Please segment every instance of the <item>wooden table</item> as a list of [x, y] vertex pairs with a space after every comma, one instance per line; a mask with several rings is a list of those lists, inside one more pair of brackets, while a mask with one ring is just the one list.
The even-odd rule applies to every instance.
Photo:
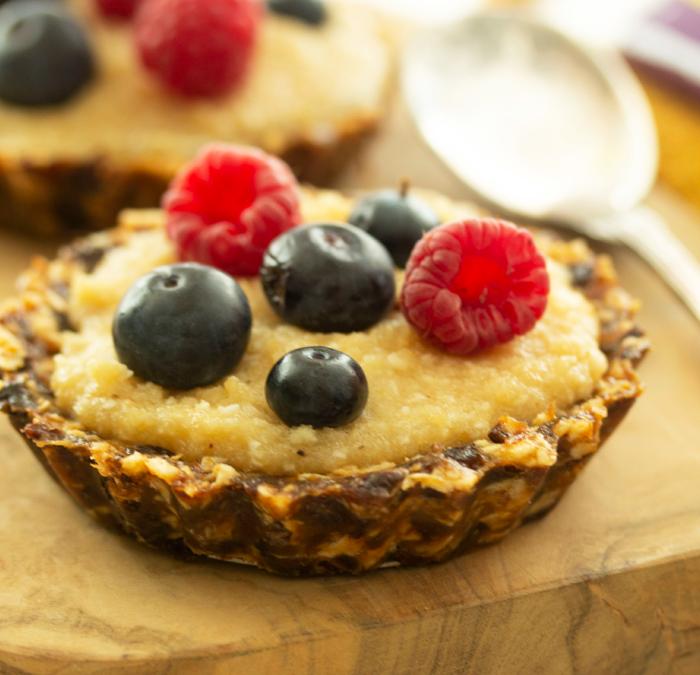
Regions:
[[[211, 561], [183, 562], [148, 549], [127, 538], [108, 533], [93, 523], [45, 474], [4, 419], [0, 421], [0, 674], [143, 675], [299, 674], [318, 675], [584, 674], [610, 675], [671, 673], [698, 675], [700, 665], [700, 414], [700, 326], [652, 271], [626, 249], [611, 249], [625, 286], [644, 300], [640, 320], [655, 346], [641, 370], [649, 388], [605, 448], [594, 459], [557, 508], [542, 521], [524, 527], [497, 546], [446, 564], [420, 569], [387, 569], [359, 578], [349, 576], [304, 580], [279, 578], [251, 568]], [[392, 121], [361, 162], [343, 180], [345, 186], [395, 185], [403, 175], [459, 198], [465, 192], [419, 142], [402, 109], [397, 107]], [[55, 245], [0, 232], [0, 295], [10, 293], [13, 279], [35, 252], [50, 253]], [[673, 230], [700, 256], [700, 216], [664, 189], [658, 188], [648, 202], [667, 217]]]

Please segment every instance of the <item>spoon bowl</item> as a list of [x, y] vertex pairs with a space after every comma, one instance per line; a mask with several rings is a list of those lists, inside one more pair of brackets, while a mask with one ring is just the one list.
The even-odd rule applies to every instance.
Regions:
[[451, 170], [483, 201], [496, 210], [527, 219], [557, 222], [597, 239], [625, 243], [644, 257], [665, 278], [700, 319], [700, 265], [667, 228], [660, 216], [639, 205], [653, 184], [657, 173], [658, 149], [653, 118], [644, 95], [630, 68], [617, 53], [591, 52], [554, 29], [519, 15], [500, 13], [479, 13], [456, 23], [424, 31], [409, 44], [403, 57], [402, 82], [405, 98], [423, 138]]

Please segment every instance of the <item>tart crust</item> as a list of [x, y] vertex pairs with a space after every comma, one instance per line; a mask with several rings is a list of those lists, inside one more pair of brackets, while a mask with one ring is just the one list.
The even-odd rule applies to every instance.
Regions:
[[[161, 197], [178, 169], [167, 162], [130, 164], [104, 156], [94, 156], [90, 158], [41, 162], [29, 157], [18, 159], [0, 157], [0, 226], [50, 235], [89, 230], [103, 230], [113, 226], [120, 211], [126, 208], [150, 208], [159, 206]], [[320, 186], [327, 185], [360, 151], [378, 128], [381, 114], [346, 122], [324, 141], [300, 137], [289, 142], [279, 155], [292, 169], [299, 180]]]
[[[595, 257], [582, 243], [553, 245], [557, 259], [569, 266], [573, 281], [593, 303], [601, 324], [600, 344], [610, 366], [590, 397], [563, 412], [550, 408], [529, 424], [504, 416], [483, 440], [456, 447], [433, 446], [431, 451], [400, 463], [319, 475], [277, 476], [238, 471], [224, 461], [209, 457], [188, 464], [160, 447], [128, 445], [98, 436], [58, 411], [49, 384], [53, 356], [59, 348], [58, 332], [69, 327], [66, 310], [70, 272], [76, 265], [90, 271], [109, 248], [120, 245], [120, 229], [92, 235], [62, 250], [56, 262], [37, 260], [21, 279], [20, 294], [0, 310], [0, 405], [47, 471], [102, 525], [131, 534], [149, 545], [181, 554], [195, 554], [251, 563], [275, 573], [297, 575], [365, 572], [385, 564], [421, 564], [440, 561], [497, 541], [524, 522], [542, 516], [554, 506], [597, 449], [612, 433], [643, 389], [634, 370], [648, 349], [648, 341], [632, 321], [638, 304], [620, 288], [608, 257]], [[537, 460], [556, 453], [556, 462]]]

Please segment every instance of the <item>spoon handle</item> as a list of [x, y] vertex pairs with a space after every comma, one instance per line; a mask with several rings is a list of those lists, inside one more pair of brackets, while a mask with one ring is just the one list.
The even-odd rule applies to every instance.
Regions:
[[620, 241], [630, 247], [653, 267], [686, 304], [700, 321], [700, 263], [676, 237], [668, 228], [664, 219], [650, 208], [644, 206], [640, 206], [614, 217], [614, 229]]

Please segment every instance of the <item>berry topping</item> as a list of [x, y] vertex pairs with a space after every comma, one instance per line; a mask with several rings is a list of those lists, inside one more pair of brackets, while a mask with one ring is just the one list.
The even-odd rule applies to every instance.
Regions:
[[132, 17], [138, 5], [142, 0], [96, 0], [98, 6], [101, 12], [104, 16], [123, 19], [128, 19]]
[[277, 14], [289, 16], [300, 20], [311, 25], [321, 25], [326, 19], [326, 12], [325, 5], [319, 0], [268, 0], [267, 3], [270, 10]]
[[274, 240], [265, 254], [260, 272], [263, 289], [275, 312], [287, 322], [310, 331], [327, 333], [334, 332], [348, 333], [369, 328], [382, 319], [395, 303], [396, 293], [393, 263], [387, 251], [377, 240], [359, 229], [344, 225], [343, 224], [309, 224], [292, 230]]
[[426, 232], [440, 224], [440, 217], [423, 199], [408, 194], [408, 186], [405, 182], [400, 191], [388, 190], [381, 190], [371, 194], [358, 202], [349, 219], [350, 223], [366, 231], [384, 244], [389, 251], [397, 267], [404, 268], [415, 245]]
[[215, 144], [205, 148], [194, 162], [184, 168], [173, 181], [163, 200], [163, 206], [167, 213], [167, 234], [174, 242], [181, 260], [195, 261], [214, 266], [232, 275], [243, 276], [257, 276], [266, 248], [275, 237], [299, 224], [301, 220], [297, 182], [287, 165], [280, 160], [255, 149], [221, 144]]
[[368, 397], [368, 386], [366, 376], [358, 363], [345, 353], [326, 347], [307, 347], [292, 351], [281, 358], [272, 369], [267, 379], [265, 389], [268, 405], [287, 426], [310, 425], [316, 428], [344, 426], [357, 419], [365, 407]]
[[401, 298], [402, 310], [407, 320], [421, 335], [452, 353], [465, 354], [504, 343], [531, 330], [546, 308], [549, 282], [544, 258], [537, 249], [530, 233], [510, 223], [493, 219], [470, 219], [450, 222], [432, 230], [417, 244], [408, 263]]
[[212, 97], [224, 95], [242, 82], [247, 71], [256, 41], [259, 24], [264, 12], [262, 0], [145, 0], [140, 6], [134, 21], [136, 42], [143, 64], [168, 86], [182, 95]]
[[70, 16], [62, 5], [54, 0], [15, 0], [0, 8], [0, 98], [11, 103], [36, 106], [61, 103], [76, 93], [93, 76], [94, 66], [92, 52], [84, 30], [78, 22]]
[[162, 266], [139, 278], [129, 289], [118, 306], [113, 323], [113, 339], [118, 358], [138, 376], [167, 388], [186, 389], [208, 385], [229, 374], [240, 361], [247, 347], [252, 323], [250, 308], [246, 296], [236, 281], [226, 274], [210, 267], [193, 263]]

